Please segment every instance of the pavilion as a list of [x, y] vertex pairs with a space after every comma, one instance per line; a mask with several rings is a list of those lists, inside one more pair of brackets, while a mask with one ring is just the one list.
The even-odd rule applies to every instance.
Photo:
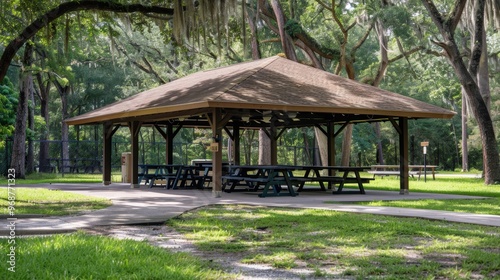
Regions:
[[328, 138], [328, 165], [335, 166], [335, 137], [350, 123], [390, 121], [399, 134], [400, 160], [400, 194], [407, 194], [409, 189], [408, 166], [408, 119], [431, 118], [450, 118], [454, 116], [454, 112], [418, 100], [354, 81], [302, 64], [278, 56], [195, 73], [87, 113], [65, 120], [70, 125], [103, 124], [103, 184], [111, 184], [111, 138], [120, 126], [128, 126], [131, 132], [132, 162], [132, 187], [138, 187], [138, 132], [142, 126], [154, 126], [166, 141], [166, 164], [173, 164], [173, 139], [181, 127], [206, 127], [212, 129], [213, 141], [212, 145], [213, 195], [217, 197], [221, 195], [222, 181], [222, 142], [220, 138], [224, 129], [235, 144], [235, 163], [239, 165], [239, 132], [241, 128], [262, 128], [271, 140], [271, 164], [277, 164], [277, 141], [286, 128], [312, 126], [318, 127]]

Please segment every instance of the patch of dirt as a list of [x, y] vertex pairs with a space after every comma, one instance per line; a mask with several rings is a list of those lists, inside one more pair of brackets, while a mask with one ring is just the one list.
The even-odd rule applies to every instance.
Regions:
[[[230, 253], [204, 252], [200, 251], [188, 240], [181, 234], [170, 227], [163, 225], [150, 225], [146, 226], [130, 225], [124, 226], [102, 226], [84, 230], [90, 234], [106, 236], [121, 239], [129, 239], [139, 241], [147, 241], [152, 245], [170, 250], [176, 252], [186, 252], [205, 260], [213, 262], [219, 267], [230, 273], [234, 273], [239, 275], [238, 279], [258, 280], [281, 279], [326, 279], [338, 278], [329, 273], [327, 277], [315, 277], [315, 271], [304, 266], [300, 266], [292, 269], [278, 269], [266, 264], [245, 264], [240, 261], [245, 257], [244, 253]], [[346, 279], [344, 275], [341, 279]]]

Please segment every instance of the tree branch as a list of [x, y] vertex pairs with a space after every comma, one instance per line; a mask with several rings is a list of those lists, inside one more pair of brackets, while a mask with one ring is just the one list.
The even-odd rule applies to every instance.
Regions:
[[476, 8], [474, 17], [475, 23], [474, 21], [473, 48], [471, 54], [469, 66], [469, 71], [472, 76], [476, 76], [478, 71], [480, 59], [482, 52], [483, 45], [482, 47], [483, 40], [482, 40], [484, 29], [484, 16], [485, 0], [477, 0]]
[[[293, 39], [299, 39], [313, 51], [322, 57], [329, 59], [336, 60], [340, 59], [340, 51], [336, 49], [330, 49], [326, 47], [322, 46], [309, 35], [302, 27], [299, 23], [294, 21], [293, 27], [290, 23], [287, 27], [287, 31]], [[261, 13], [265, 16], [263, 18], [269, 28], [272, 29], [269, 19], [276, 20], [274, 14], [271, 9], [270, 5], [264, 0], [259, 0], [260, 8]], [[286, 16], [284, 21], [289, 22]], [[264, 18], [267, 17], [268, 19]]]
[[330, 11], [331, 12], [332, 12], [332, 8], [327, 5], [327, 4], [320, 0], [316, 0], [316, 2], [326, 9]]
[[351, 57], [354, 57], [355, 52], [361, 47], [364, 42], [365, 42], [374, 26], [374, 25], [375, 22], [373, 20], [369, 27], [366, 31], [362, 38], [360, 38], [356, 44], [352, 48], [350, 53]]
[[461, 16], [465, 8], [467, 1], [468, 0], [457, 0], [454, 7], [447, 20], [446, 19], [446, 24], [449, 25], [449, 26], [451, 33], [455, 33], [454, 32], [461, 18]]
[[47, 12], [35, 20], [28, 26], [15, 38], [7, 45], [0, 59], [0, 81], [2, 81], [6, 74], [10, 63], [19, 49], [41, 29], [45, 27], [55, 20], [64, 15], [71, 12], [87, 10], [91, 10], [108, 11], [120, 13], [128, 13], [139, 12], [147, 15], [151, 13], [156, 14], [160, 14], [173, 15], [174, 11], [173, 9], [157, 6], [146, 6], [139, 4], [123, 4], [100, 1], [74, 1], [63, 3]]
[[[388, 60], [389, 64], [394, 62], [405, 57], [407, 57], [411, 55], [412, 54], [424, 49], [424, 47], [423, 46], [419, 46], [404, 52]], [[442, 55], [436, 52], [434, 53], [436, 56], [440, 56]]]
[[442, 34], [444, 33], [444, 21], [441, 14], [436, 7], [432, 0], [421, 0], [421, 1], [428, 11], [429, 11], [431, 18]]

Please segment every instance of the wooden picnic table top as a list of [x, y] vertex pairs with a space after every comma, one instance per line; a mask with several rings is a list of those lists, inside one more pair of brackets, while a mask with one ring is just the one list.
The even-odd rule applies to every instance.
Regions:
[[[398, 168], [401, 166], [399, 165], [371, 165], [372, 168]], [[435, 165], [409, 165], [408, 164], [409, 168], [422, 168], [426, 167], [431, 168], [436, 168], [439, 166]]]

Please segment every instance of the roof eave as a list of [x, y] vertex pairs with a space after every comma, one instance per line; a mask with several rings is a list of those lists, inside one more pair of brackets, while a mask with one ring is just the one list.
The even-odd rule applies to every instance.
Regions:
[[92, 116], [87, 116], [86, 114], [65, 120], [68, 125], [74, 125], [97, 124], [107, 122], [122, 122], [126, 119], [131, 119], [151, 115], [170, 113], [171, 112], [188, 111], [193, 109], [208, 108], [208, 102], [204, 101], [203, 102], [191, 103], [181, 105], [173, 106], [166, 106], [151, 108], [142, 109], [140, 110], [123, 112], [111, 114]]

